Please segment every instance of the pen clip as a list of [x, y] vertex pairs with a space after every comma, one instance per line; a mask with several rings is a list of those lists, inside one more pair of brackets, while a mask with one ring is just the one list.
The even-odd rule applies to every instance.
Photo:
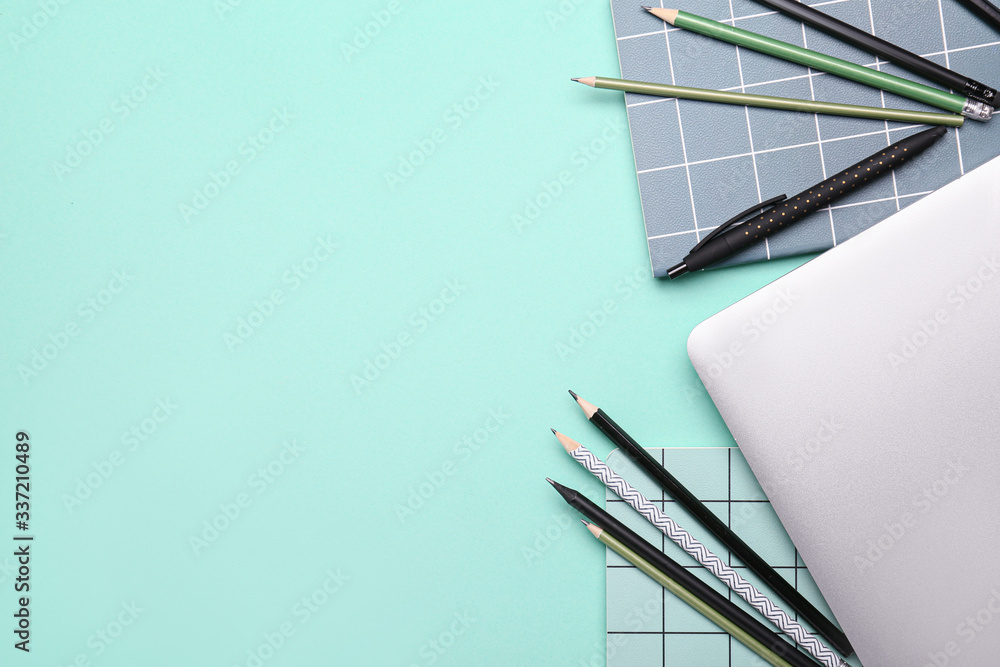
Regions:
[[746, 210], [742, 212], [718, 226], [693, 247], [690, 252], [695, 252], [707, 243], [737, 224], [744, 218], [759, 209], [763, 210], [770, 206], [775, 205], [787, 199], [787, 195], [783, 194], [765, 201], [755, 204]]

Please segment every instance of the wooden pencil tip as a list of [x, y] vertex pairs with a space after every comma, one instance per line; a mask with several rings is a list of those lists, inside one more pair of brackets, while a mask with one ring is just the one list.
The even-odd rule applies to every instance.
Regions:
[[585, 414], [588, 420], [592, 418], [594, 414], [598, 411], [598, 408], [584, 399], [583, 399], [573, 392], [569, 391], [572, 395]]
[[595, 537], [600, 538], [604, 530], [590, 523], [584, 522], [587, 526], [588, 529]]
[[680, 10], [672, 9], [650, 8], [644, 7], [648, 12], [673, 26]]
[[569, 394], [575, 399], [573, 400], [578, 400], [578, 395], [572, 390], [568, 390]]
[[592, 87], [596, 87], [596, 77], [582, 77], [578, 78], [573, 78], [572, 80]]
[[553, 429], [552, 429], [554, 434], [567, 452], [572, 452], [582, 446], [577, 442]]
[[550, 428], [550, 429], [554, 435], [559, 436], [559, 434], [554, 428]]

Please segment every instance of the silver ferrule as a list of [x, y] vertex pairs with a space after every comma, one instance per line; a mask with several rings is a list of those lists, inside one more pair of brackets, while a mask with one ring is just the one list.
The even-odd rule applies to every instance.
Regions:
[[993, 107], [982, 101], [968, 98], [962, 111], [962, 115], [971, 118], [975, 120], [984, 122], [990, 120], [994, 111]]

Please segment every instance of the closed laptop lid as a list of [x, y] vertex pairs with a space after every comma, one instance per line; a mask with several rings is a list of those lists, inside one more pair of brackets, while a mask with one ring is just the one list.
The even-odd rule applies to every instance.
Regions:
[[1000, 157], [966, 175], [703, 322], [690, 334], [689, 356], [804, 561], [865, 666], [1000, 665], [1000, 645]]

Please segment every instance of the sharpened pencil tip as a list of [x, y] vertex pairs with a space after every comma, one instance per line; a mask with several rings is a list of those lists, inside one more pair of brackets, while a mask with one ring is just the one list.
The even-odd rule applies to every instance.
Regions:
[[658, 18], [674, 26], [674, 24], [680, 10], [648, 7], [642, 7], [647, 11]]
[[552, 485], [555, 486], [556, 482], [550, 478], [546, 477], [546, 481]]
[[568, 390], [569, 394], [575, 399], [573, 400], [578, 400], [578, 395], [572, 390]]
[[589, 421], [598, 410], [598, 408], [584, 399], [580, 398], [575, 392], [570, 391], [571, 394], [583, 411]]
[[588, 526], [590, 525], [586, 520], [582, 519], [580, 519], [581, 523], [582, 523], [586, 526]]
[[573, 78], [572, 80], [583, 84], [592, 87], [596, 87], [596, 77], [587, 77]]
[[559, 436], [559, 433], [554, 428], [550, 428], [550, 429], [554, 435]]
[[580, 443], [577, 442], [553, 429], [553, 432], [566, 451], [570, 453], [581, 447]]

